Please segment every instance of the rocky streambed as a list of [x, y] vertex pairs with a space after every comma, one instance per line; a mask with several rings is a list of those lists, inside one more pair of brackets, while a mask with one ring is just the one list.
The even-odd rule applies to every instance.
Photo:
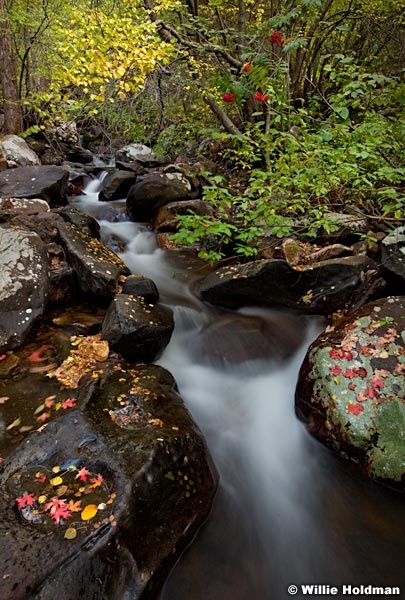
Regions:
[[[202, 435], [182, 401], [175, 381], [168, 371], [154, 364], [170, 342], [175, 324], [171, 308], [161, 301], [157, 285], [140, 271], [132, 273], [118, 255], [120, 240], [100, 241], [98, 221], [67, 205], [67, 187], [80, 184], [71, 167], [36, 166], [13, 167], [0, 174], [0, 245], [1, 249], [0, 346], [1, 455], [2, 571], [4, 598], [152, 597], [209, 512], [216, 489], [217, 476]], [[364, 246], [334, 241], [319, 249], [288, 239], [266, 248], [260, 260], [242, 264], [228, 264], [206, 275], [196, 274], [191, 278], [194, 297], [224, 309], [226, 315], [243, 306], [277, 307], [307, 315], [335, 316], [308, 352], [298, 380], [296, 410], [312, 434], [372, 478], [403, 491], [405, 467], [405, 337], [403, 317], [404, 287], [404, 235], [399, 229], [371, 252]], [[135, 160], [126, 169], [112, 170], [100, 201], [128, 196], [126, 210], [122, 203], [98, 208], [106, 219], [152, 221], [164, 246], [179, 205], [209, 210], [200, 204], [198, 172], [181, 166], [163, 167]], [[263, 325], [259, 317], [229, 319], [243, 348], [254, 327], [253, 350], [266, 360], [275, 355], [274, 328]], [[226, 317], [204, 334], [218, 341], [206, 346], [220, 361], [229, 356], [229, 348], [220, 349], [228, 325]], [[284, 356], [294, 353], [296, 332], [286, 324]]]

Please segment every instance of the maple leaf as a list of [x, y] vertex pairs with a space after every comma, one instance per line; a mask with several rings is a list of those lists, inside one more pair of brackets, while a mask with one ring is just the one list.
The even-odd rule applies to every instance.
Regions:
[[67, 503], [66, 499], [60, 499], [54, 498], [51, 502], [47, 503], [44, 507], [45, 511], [49, 511], [51, 517], [58, 525], [61, 519], [66, 519], [71, 516], [71, 512]]
[[69, 503], [68, 507], [71, 512], [79, 512], [82, 510], [81, 505], [81, 501], [79, 500], [75, 502], [72, 500], [70, 500]]
[[387, 377], [391, 374], [390, 373], [388, 370], [384, 369], [375, 369], [374, 373], [376, 377], [386, 378]]
[[61, 401], [61, 405], [60, 405], [62, 409], [66, 409], [71, 408], [76, 406], [77, 399], [75, 398], [68, 398], [62, 402]]
[[335, 359], [338, 358], [343, 358], [344, 356], [344, 352], [342, 349], [332, 348], [331, 348], [329, 353], [330, 357]]
[[346, 409], [346, 412], [349, 414], [353, 414], [354, 416], [358, 416], [364, 409], [364, 407], [358, 404], [353, 403], [349, 403], [349, 404]]
[[332, 367], [330, 367], [330, 370], [333, 376], [338, 376], [341, 372], [341, 367], [339, 365], [335, 365]]
[[22, 496], [18, 497], [15, 499], [19, 509], [26, 507], [24, 506], [32, 506], [35, 502], [35, 497], [30, 493], [24, 492]]
[[365, 390], [365, 395], [370, 398], [372, 398], [372, 399], [376, 397], [376, 393], [374, 389], [371, 387], [367, 387]]
[[41, 357], [41, 354], [52, 347], [52, 345], [43, 345], [32, 353], [27, 359], [31, 362], [41, 362], [45, 360], [47, 359], [45, 357]]
[[367, 374], [367, 370], [363, 367], [360, 367], [356, 369], [356, 373], [359, 377], [363, 379], [366, 378]]
[[377, 390], [376, 389], [382, 390], [384, 386], [384, 382], [382, 378], [380, 378], [376, 375], [371, 378], [370, 378], [369, 382], [373, 390]]
[[43, 483], [46, 481], [46, 475], [44, 473], [38, 472], [35, 476], [37, 482], [42, 484]]
[[91, 488], [95, 488], [99, 486], [103, 483], [104, 480], [102, 475], [98, 473], [97, 477], [93, 478], [90, 480], [92, 484]]
[[353, 368], [346, 368], [344, 372], [342, 373], [345, 378], [351, 379], [356, 377], [357, 375], [357, 369]]
[[75, 479], [79, 479], [84, 482], [86, 482], [89, 475], [90, 477], [91, 473], [92, 472], [88, 471], [85, 467], [82, 467], [78, 472], [75, 478]]

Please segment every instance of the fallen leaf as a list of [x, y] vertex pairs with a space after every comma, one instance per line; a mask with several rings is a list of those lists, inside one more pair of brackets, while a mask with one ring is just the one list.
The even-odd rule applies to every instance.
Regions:
[[64, 538], [70, 540], [76, 538], [77, 534], [77, 530], [75, 528], [71, 527], [65, 531]]
[[97, 514], [98, 510], [97, 506], [94, 504], [88, 504], [83, 510], [81, 514], [81, 519], [84, 521], [90, 520]]
[[0, 404], [3, 404], [10, 399], [9, 397], [5, 396], [1, 397], [0, 398]]
[[63, 481], [62, 477], [58, 476], [51, 479], [50, 480], [50, 484], [54, 487], [62, 484], [63, 482]]
[[35, 497], [30, 493], [24, 492], [22, 496], [16, 498], [15, 500], [18, 506], [18, 508], [23, 508], [27, 506], [32, 506], [35, 502]]
[[14, 428], [19, 426], [21, 423], [21, 417], [20, 417], [16, 419], [10, 424], [6, 427], [6, 431], [8, 431]]
[[31, 354], [27, 359], [31, 362], [42, 362], [47, 359], [46, 358], [41, 356], [42, 353], [51, 348], [52, 348], [52, 345], [43, 345]]

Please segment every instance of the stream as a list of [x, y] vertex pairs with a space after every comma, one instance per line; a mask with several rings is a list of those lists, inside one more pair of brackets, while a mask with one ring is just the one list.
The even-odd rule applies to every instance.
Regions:
[[403, 567], [405, 552], [405, 509], [402, 495], [362, 477], [352, 465], [342, 461], [310, 436], [294, 414], [294, 391], [300, 365], [311, 342], [323, 328], [323, 319], [250, 307], [236, 312], [224, 311], [202, 304], [190, 291], [190, 281], [199, 274], [200, 265], [175, 258], [158, 248], [152, 231], [142, 225], [126, 221], [124, 215], [113, 223], [102, 219], [109, 207], [122, 207], [123, 202], [101, 203], [97, 201], [97, 182], [92, 182], [85, 195], [71, 199], [71, 205], [97, 218], [100, 222], [102, 240], [118, 253], [133, 273], [145, 275], [155, 281], [163, 302], [174, 310], [175, 329], [171, 342], [158, 362], [174, 375], [185, 403], [204, 435], [220, 476], [220, 484], [211, 515], [173, 570], [160, 593], [159, 600], [277, 600], [291, 597], [286, 589], [293, 584], [298, 586], [297, 598], [305, 597], [300, 590], [301, 584], [333, 585], [339, 588], [338, 598], [344, 597], [342, 585], [400, 586], [405, 598], [405, 578]]

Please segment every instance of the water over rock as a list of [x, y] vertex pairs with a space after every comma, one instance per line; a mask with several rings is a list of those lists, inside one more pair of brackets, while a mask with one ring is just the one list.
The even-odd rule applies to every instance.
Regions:
[[44, 311], [49, 283], [49, 261], [46, 246], [38, 235], [20, 228], [12, 228], [0, 227], [0, 353], [17, 347], [22, 344], [36, 319]]
[[45, 200], [52, 206], [61, 206], [67, 203], [66, 191], [69, 174], [64, 168], [57, 166], [28, 166], [9, 169], [0, 173], [0, 197], [11, 198], [40, 198]]
[[296, 413], [306, 424], [311, 434], [349, 460], [357, 462], [368, 476], [404, 490], [405, 486], [405, 326], [403, 317], [405, 313], [405, 296], [387, 298], [367, 304], [358, 311], [335, 326], [327, 329], [312, 345], [302, 366], [296, 392]]
[[240, 265], [222, 267], [209, 275], [197, 284], [196, 291], [200, 298], [207, 302], [229, 308], [237, 308], [249, 305], [258, 306], [285, 307], [297, 310], [307, 314], [329, 314], [346, 306], [367, 271], [371, 270], [376, 271], [376, 263], [366, 256], [351, 256], [324, 261], [315, 265], [292, 268], [285, 260], [260, 260]]

